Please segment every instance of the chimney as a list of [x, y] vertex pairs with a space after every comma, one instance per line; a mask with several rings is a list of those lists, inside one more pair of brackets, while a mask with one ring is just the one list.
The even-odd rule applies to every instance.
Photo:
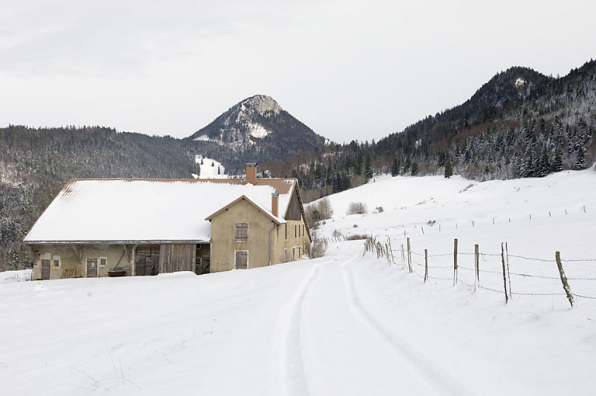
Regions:
[[278, 217], [278, 201], [279, 193], [272, 193], [272, 214], [276, 217]]
[[246, 166], [246, 182], [252, 184], [252, 185], [256, 185], [257, 181], [257, 163], [247, 163]]

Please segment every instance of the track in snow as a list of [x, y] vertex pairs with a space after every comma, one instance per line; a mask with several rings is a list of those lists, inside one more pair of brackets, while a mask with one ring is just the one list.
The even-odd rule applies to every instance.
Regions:
[[353, 276], [352, 272], [345, 263], [342, 267], [344, 271], [344, 277], [347, 291], [353, 312], [370, 331], [390, 349], [392, 353], [400, 359], [438, 394], [453, 395], [466, 395], [470, 394], [460, 382], [436, 365], [413, 347], [409, 342], [388, 328], [371, 313], [360, 301], [354, 287]]
[[273, 381], [277, 384], [272, 393], [290, 395], [302, 395], [337, 394], [346, 395], [377, 394], [467, 394], [465, 390], [459, 383], [429, 361], [406, 342], [384, 327], [360, 302], [355, 291], [351, 270], [340, 260], [327, 260], [315, 266], [308, 272], [293, 299], [282, 309], [276, 339], [280, 346], [277, 355], [277, 378]]

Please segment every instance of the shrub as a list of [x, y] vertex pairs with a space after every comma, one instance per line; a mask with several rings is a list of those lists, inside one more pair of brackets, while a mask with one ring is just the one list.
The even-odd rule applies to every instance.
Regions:
[[347, 211], [347, 215], [358, 214], [365, 214], [367, 213], [367, 209], [366, 204], [365, 204], [361, 202], [353, 202], [351, 203], [350, 203]]
[[363, 240], [367, 239], [367, 235], [361, 234], [353, 234], [355, 235], [351, 235], [346, 238], [348, 240]]
[[305, 211], [307, 221], [309, 228], [316, 229], [320, 222], [331, 218], [333, 214], [333, 210], [330, 203], [329, 199], [325, 197], [319, 200], [318, 202], [308, 205]]
[[310, 257], [313, 258], [317, 258], [322, 257], [325, 255], [327, 248], [328, 245], [326, 240], [317, 238], [314, 238], [310, 249]]

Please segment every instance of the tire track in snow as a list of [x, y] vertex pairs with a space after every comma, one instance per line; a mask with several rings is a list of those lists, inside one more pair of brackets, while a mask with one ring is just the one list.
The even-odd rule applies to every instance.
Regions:
[[309, 271], [295, 296], [286, 304], [280, 308], [279, 324], [275, 332], [274, 341], [276, 346], [275, 351], [277, 370], [273, 373], [271, 395], [309, 395], [309, 385], [304, 368], [304, 362], [302, 348], [302, 342], [300, 334], [302, 314], [305, 298], [309, 288], [318, 274], [319, 268], [336, 260], [327, 260], [316, 265]]
[[454, 378], [431, 361], [411, 345], [403, 338], [393, 332], [384, 325], [365, 307], [360, 302], [354, 287], [352, 271], [347, 266], [347, 262], [342, 265], [344, 272], [344, 280], [351, 308], [355, 316], [379, 339], [386, 345], [390, 351], [403, 361], [426, 383], [439, 394], [446, 395], [471, 395], [458, 380]]

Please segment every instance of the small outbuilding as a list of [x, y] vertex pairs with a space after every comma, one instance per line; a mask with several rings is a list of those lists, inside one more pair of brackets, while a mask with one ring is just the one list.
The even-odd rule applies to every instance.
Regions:
[[259, 267], [295, 260], [303, 256], [310, 245], [311, 240], [296, 179], [258, 178], [256, 164], [248, 164], [244, 179], [70, 179], [22, 241], [29, 249], [34, 261], [32, 280], [75, 277], [134, 276], [193, 270], [196, 274]]

